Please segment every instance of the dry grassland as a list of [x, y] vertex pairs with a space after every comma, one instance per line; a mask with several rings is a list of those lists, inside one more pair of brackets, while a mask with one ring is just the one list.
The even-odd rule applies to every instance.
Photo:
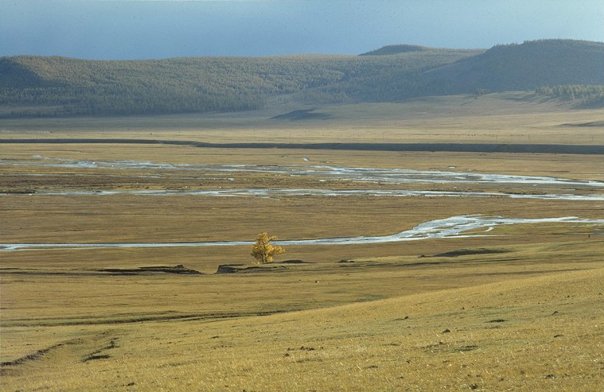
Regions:
[[[353, 305], [259, 317], [243, 310], [229, 320], [221, 321], [198, 310], [220, 300], [204, 292], [204, 287], [216, 285], [214, 279], [172, 282], [171, 290], [160, 282], [147, 281], [155, 290], [141, 290], [146, 282], [138, 280], [112, 295], [125, 302], [127, 294], [146, 299], [145, 309], [158, 312], [147, 316], [147, 321], [136, 321], [137, 314], [121, 316], [127, 320], [89, 318], [82, 314], [75, 316], [81, 301], [69, 301], [73, 309], [58, 308], [52, 320], [36, 318], [21, 320], [21, 326], [6, 326], [10, 338], [5, 341], [7, 358], [25, 358], [15, 365], [3, 366], [3, 389], [8, 390], [160, 390], [359, 390], [595, 390], [599, 389], [604, 362], [602, 342], [604, 315], [600, 306], [604, 273], [600, 261], [594, 261], [594, 270], [556, 273], [547, 265], [548, 274], [541, 271], [509, 273], [510, 266], [480, 267], [419, 267], [379, 274], [370, 272], [325, 274], [325, 283], [306, 280], [317, 276], [302, 274], [304, 281], [296, 283], [291, 275], [246, 278], [247, 284], [224, 282], [219, 287], [236, 287], [235, 292], [225, 291], [229, 304], [266, 305], [277, 311], [296, 310], [295, 306], [284, 304], [282, 292], [291, 299], [294, 290], [299, 301], [329, 304], [331, 298], [364, 290], [355, 283], [372, 284], [373, 292], [379, 287], [388, 287], [397, 298], [362, 303], [356, 297]], [[180, 318], [161, 318], [161, 295], [168, 295], [173, 305], [188, 303], [190, 313]], [[105, 297], [92, 312], [98, 316], [118, 309], [103, 294], [93, 299]], [[42, 284], [38, 289], [54, 290], [64, 288], [83, 292], [58, 280], [53, 285]], [[23, 341], [31, 342], [28, 350], [12, 348], [21, 346]], [[448, 289], [454, 283], [466, 288]], [[29, 357], [19, 357], [25, 350]]]
[[[484, 237], [439, 239], [382, 244], [290, 247], [283, 259], [300, 259], [303, 263], [281, 263], [251, 272], [214, 274], [219, 264], [251, 262], [249, 247], [0, 250], [0, 389], [8, 391], [183, 390], [215, 391], [522, 390], [597, 391], [604, 382], [604, 226], [598, 224], [554, 224], [497, 226]], [[171, 189], [176, 190], [245, 188], [420, 189], [584, 194], [602, 191], [566, 185], [549, 186], [482, 184], [373, 184], [270, 173], [213, 173], [206, 171], [48, 167], [35, 164], [46, 159], [102, 161], [132, 160], [185, 164], [240, 164], [293, 166], [323, 165], [535, 175], [604, 181], [604, 161], [597, 155], [414, 153], [281, 150], [229, 150], [166, 146], [0, 144], [0, 194], [0, 220], [0, 243], [43, 242], [164, 242], [252, 240], [259, 231], [268, 230], [284, 239], [393, 234], [433, 219], [470, 214], [531, 218], [571, 216], [604, 220], [604, 202], [512, 199], [504, 197], [234, 197], [114, 195], [110, 196], [40, 195], [46, 191]], [[508, 100], [499, 107], [482, 100], [466, 102], [440, 102], [440, 112], [422, 101], [396, 105], [328, 107], [333, 121], [283, 125], [266, 122], [265, 115], [204, 118], [191, 117], [148, 119], [51, 120], [46, 126], [39, 120], [0, 123], [0, 137], [149, 137], [217, 141], [273, 141], [375, 140], [381, 136], [388, 141], [522, 142], [530, 134], [530, 142], [604, 144], [604, 127], [572, 127], [559, 125], [602, 120], [603, 111], [570, 111], [550, 103], [528, 106]], [[169, 273], [125, 273], [114, 270], [178, 264], [204, 273], [198, 276]], [[180, 121], [181, 129], [163, 131]]]
[[276, 142], [286, 143], [332, 142], [457, 143], [487, 143], [604, 144], [604, 109], [573, 110], [568, 103], [536, 101], [525, 93], [490, 94], [477, 98], [467, 96], [431, 97], [399, 103], [385, 103], [327, 106], [316, 109], [331, 116], [326, 120], [291, 121], [273, 120], [273, 116], [298, 108], [280, 108], [265, 111], [208, 115], [170, 115], [153, 117], [57, 119], [0, 120], [0, 131], [3, 138], [91, 137], [157, 139], [175, 139], [211, 142]]

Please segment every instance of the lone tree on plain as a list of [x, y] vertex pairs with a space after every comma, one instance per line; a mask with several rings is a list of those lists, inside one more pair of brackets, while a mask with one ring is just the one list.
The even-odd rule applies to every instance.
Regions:
[[263, 232], [258, 234], [256, 242], [253, 246], [251, 255], [256, 259], [256, 264], [262, 264], [271, 263], [274, 256], [279, 255], [285, 253], [285, 249], [283, 247], [274, 245], [270, 242], [278, 238], [275, 236], [270, 236], [267, 232]]

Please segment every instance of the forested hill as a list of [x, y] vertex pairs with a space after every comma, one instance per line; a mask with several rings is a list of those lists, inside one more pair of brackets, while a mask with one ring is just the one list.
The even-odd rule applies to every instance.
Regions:
[[385, 55], [389, 55], [410, 52], [427, 50], [428, 48], [420, 46], [414, 45], [388, 45], [381, 48], [365, 53], [361, 54], [361, 56], [370, 56]]
[[[422, 71], [453, 62], [476, 53], [462, 50], [429, 50], [392, 56], [315, 56], [248, 58], [184, 58], [143, 61], [90, 61], [53, 57], [16, 57], [0, 59], [0, 106], [12, 105], [8, 115], [12, 115], [131, 114], [223, 111], [234, 111], [262, 108], [268, 98], [284, 95], [312, 93], [313, 99], [322, 99], [330, 102], [346, 99], [343, 92], [318, 89], [369, 78], [379, 75], [387, 75], [391, 78], [411, 78]], [[352, 95], [362, 97], [363, 92], [354, 91]]]
[[532, 90], [545, 86], [568, 85], [604, 85], [604, 43], [583, 41], [559, 40], [528, 41], [519, 45], [498, 45], [478, 55], [428, 71], [424, 76], [433, 83], [439, 80], [443, 85], [442, 93], [453, 92], [451, 93], [470, 92], [480, 88], [490, 91], [521, 90]]
[[492, 91], [534, 89], [538, 87], [571, 84], [604, 84], [604, 43], [558, 40], [528, 42], [520, 45], [497, 46], [487, 51], [436, 49], [407, 45], [388, 46], [361, 56], [313, 56], [246, 58], [184, 58], [138, 61], [94, 61], [52, 57], [0, 57], [0, 117], [87, 115], [119, 115], [248, 110], [261, 108], [276, 97], [312, 104], [345, 102], [394, 101], [411, 97], [472, 92], [481, 89]]

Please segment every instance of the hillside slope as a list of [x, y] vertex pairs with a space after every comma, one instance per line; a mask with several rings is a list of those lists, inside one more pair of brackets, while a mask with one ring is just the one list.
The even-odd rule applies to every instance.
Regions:
[[[406, 53], [395, 56], [366, 57], [350, 56], [316, 56], [249, 58], [184, 58], [143, 61], [90, 61], [53, 57], [24, 57], [0, 58], [0, 106], [4, 106], [4, 116], [94, 114], [137, 114], [249, 110], [262, 107], [266, 98], [296, 93], [378, 75], [392, 75], [408, 77], [412, 74], [461, 59], [477, 52], [459, 50], [434, 50]], [[329, 92], [326, 100], [331, 102], [344, 99]]]
[[309, 56], [253, 58], [185, 58], [139, 61], [93, 61], [51, 57], [0, 57], [0, 117], [91, 115], [114, 115], [242, 111], [262, 108], [277, 98], [282, 101], [318, 105], [327, 103], [390, 102], [421, 96], [459, 94], [488, 91], [532, 90], [545, 86], [570, 85], [604, 85], [604, 43], [563, 40], [543, 40], [514, 45], [497, 46], [486, 51], [436, 49], [407, 45], [388, 46], [360, 56]]
[[[164, 322], [125, 324], [118, 329], [106, 325], [78, 329], [82, 338], [68, 340], [51, 347], [48, 354], [31, 363], [6, 366], [1, 385], [7, 390], [36, 390], [51, 385], [58, 390], [121, 390], [134, 385], [141, 390], [182, 390], [184, 385], [195, 385], [197, 390], [298, 391], [320, 390], [341, 391], [447, 390], [594, 391], [602, 389], [604, 360], [602, 339], [604, 312], [601, 306], [603, 268], [593, 270], [552, 273], [494, 283], [321, 309], [218, 321], [189, 319], [183, 322]], [[82, 361], [89, 352], [107, 354], [93, 361]]]
[[532, 90], [542, 86], [571, 85], [579, 84], [588, 85], [604, 85], [604, 43], [566, 40], [529, 41], [519, 45], [502, 45], [496, 46], [479, 55], [469, 58], [428, 71], [424, 75], [426, 84], [441, 84], [440, 93], [463, 93], [483, 89], [491, 91]]
[[388, 45], [378, 49], [365, 53], [364, 53], [359, 56], [391, 55], [409, 52], [420, 51], [427, 50], [427, 48], [421, 46], [415, 45], [408, 45], [402, 44], [400, 45]]

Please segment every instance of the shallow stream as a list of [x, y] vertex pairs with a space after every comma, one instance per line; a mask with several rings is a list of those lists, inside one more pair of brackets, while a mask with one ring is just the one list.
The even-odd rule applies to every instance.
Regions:
[[[286, 246], [327, 245], [348, 245], [386, 243], [422, 240], [440, 238], [454, 238], [485, 237], [494, 228], [501, 225], [560, 223], [604, 225], [604, 219], [585, 219], [574, 217], [542, 218], [514, 218], [492, 217], [477, 215], [463, 215], [424, 222], [408, 230], [390, 235], [380, 236], [337, 237], [329, 238], [274, 241], [277, 244]], [[209, 242], [128, 243], [28, 243], [0, 244], [0, 250], [10, 251], [34, 249], [55, 249], [104, 248], [153, 248], [176, 247], [241, 246], [249, 246], [254, 243], [250, 241], [211, 241]], [[484, 229], [483, 233], [469, 233], [480, 229]]]

